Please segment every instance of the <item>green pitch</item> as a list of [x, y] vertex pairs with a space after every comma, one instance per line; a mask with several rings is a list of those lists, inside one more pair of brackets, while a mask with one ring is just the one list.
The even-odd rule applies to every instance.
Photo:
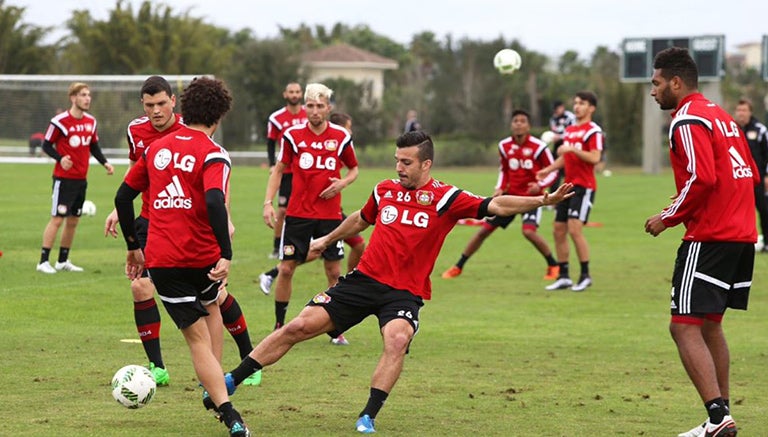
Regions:
[[[544, 260], [521, 235], [519, 221], [490, 237], [456, 280], [441, 280], [440, 273], [454, 263], [476, 227], [459, 226], [450, 234], [435, 267], [433, 300], [425, 305], [421, 315], [422, 326], [413, 343], [401, 378], [376, 421], [382, 435], [615, 436], [670, 436], [704, 421], [705, 412], [684, 371], [667, 331], [672, 261], [683, 230], [671, 229], [655, 239], [643, 233], [644, 219], [662, 208], [674, 192], [671, 175], [649, 176], [634, 170], [615, 169], [611, 178], [600, 178], [592, 219], [603, 227], [587, 228], [594, 285], [583, 293], [543, 291]], [[4, 165], [0, 165], [0, 251], [0, 334], [0, 421], [3, 435], [226, 435], [225, 428], [204, 411], [186, 345], [163, 309], [162, 340], [164, 357], [171, 376], [170, 386], [159, 388], [149, 407], [128, 411], [111, 399], [110, 379], [115, 371], [126, 364], [147, 364], [140, 344], [120, 341], [137, 339], [128, 282], [123, 276], [124, 242], [103, 237], [103, 222], [125, 167], [108, 178], [100, 167], [91, 168], [88, 196], [98, 207], [97, 217], [83, 217], [70, 258], [86, 272], [45, 275], [34, 271], [50, 205], [50, 165]], [[279, 364], [265, 369], [261, 387], [240, 387], [232, 399], [256, 435], [354, 435], [354, 422], [367, 398], [369, 381], [382, 347], [374, 318], [349, 331], [350, 347], [333, 347], [324, 336], [296, 346]], [[272, 239], [260, 216], [267, 170], [235, 166], [232, 179], [232, 212], [236, 230], [230, 290], [243, 308], [254, 344], [270, 332], [274, 321], [272, 299], [258, 291], [257, 275], [274, 264], [267, 259]], [[724, 320], [732, 355], [731, 408], [743, 435], [760, 435], [766, 427], [768, 328], [768, 256], [758, 254], [749, 312], [729, 312]], [[496, 180], [495, 168], [435, 170], [435, 176], [479, 194], [489, 195]], [[289, 316], [293, 317], [314, 293], [324, 288], [325, 279], [319, 262], [298, 269]], [[362, 205], [376, 181], [396, 176], [392, 169], [362, 169], [359, 180], [345, 191], [343, 204], [349, 213]], [[225, 334], [225, 370], [240, 362], [233, 341]], [[551, 244], [552, 211], [545, 211], [541, 232]], [[573, 276], [579, 272], [572, 252]]]

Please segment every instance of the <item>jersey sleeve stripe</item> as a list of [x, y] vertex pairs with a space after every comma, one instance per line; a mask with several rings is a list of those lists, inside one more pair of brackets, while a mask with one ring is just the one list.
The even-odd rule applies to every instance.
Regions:
[[663, 218], [667, 218], [675, 215], [681, 205], [685, 200], [692, 184], [694, 183], [697, 178], [696, 173], [696, 162], [695, 149], [693, 146], [691, 131], [691, 124], [689, 123], [680, 126], [680, 134], [683, 144], [683, 151], [688, 157], [688, 161], [687, 171], [692, 175], [685, 183], [678, 196], [670, 206], [664, 210], [661, 216]]
[[449, 209], [451, 205], [462, 191], [455, 187], [451, 187], [442, 197], [438, 202], [436, 206], [438, 216], [441, 216], [443, 214]]
[[207, 155], [204, 160], [206, 164], [213, 162], [220, 162], [222, 161], [226, 163], [231, 166], [231, 162], [228, 154], [220, 152], [212, 152]]

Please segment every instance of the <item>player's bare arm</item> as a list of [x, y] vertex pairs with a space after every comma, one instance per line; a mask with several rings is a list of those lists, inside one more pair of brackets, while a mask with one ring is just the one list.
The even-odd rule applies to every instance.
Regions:
[[269, 228], [273, 228], [276, 221], [276, 217], [273, 205], [274, 198], [278, 191], [283, 173], [286, 166], [283, 162], [279, 162], [275, 165], [274, 169], [270, 174], [266, 190], [263, 212], [263, 218], [265, 223]]
[[316, 239], [311, 242], [309, 252], [310, 256], [314, 254], [318, 255], [324, 251], [330, 243], [340, 240], [359, 233], [363, 231], [371, 225], [363, 219], [359, 210], [351, 214], [337, 227], [330, 233], [320, 238]]
[[555, 204], [574, 195], [572, 188], [574, 184], [568, 183], [563, 183], [554, 193], [545, 193], [539, 196], [520, 196], [506, 195], [493, 198], [488, 206], [488, 215], [494, 215], [507, 216], [526, 212], [542, 206]]
[[[600, 160], [602, 152], [601, 150], [595, 150], [585, 151], [571, 146], [563, 145], [558, 148], [558, 154], [561, 156], [567, 153], [572, 153], [575, 155], [581, 160], [593, 165], [598, 163]], [[561, 149], [563, 150], [561, 153]]]
[[545, 179], [552, 171], [558, 170], [564, 167], [564, 159], [562, 156], [558, 156], [552, 164], [540, 170], [536, 174], [536, 179], [541, 180]]
[[329, 179], [331, 183], [327, 188], [320, 193], [320, 197], [324, 199], [329, 199], [341, 193], [341, 191], [356, 180], [359, 174], [359, 167], [356, 167], [349, 169], [345, 177], [340, 179], [338, 178], [330, 177]]

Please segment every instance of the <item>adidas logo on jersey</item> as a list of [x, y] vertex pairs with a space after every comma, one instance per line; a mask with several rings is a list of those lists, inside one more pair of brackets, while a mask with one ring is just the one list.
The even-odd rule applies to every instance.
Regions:
[[747, 178], [753, 178], [752, 168], [747, 164], [743, 158], [735, 148], [731, 146], [728, 151], [731, 159], [732, 168], [732, 172], [734, 179]]
[[178, 176], [174, 175], [171, 183], [167, 185], [165, 189], [159, 193], [153, 204], [154, 209], [173, 209], [177, 208], [190, 209], [192, 208], [192, 200], [186, 197], [184, 190], [180, 183]]

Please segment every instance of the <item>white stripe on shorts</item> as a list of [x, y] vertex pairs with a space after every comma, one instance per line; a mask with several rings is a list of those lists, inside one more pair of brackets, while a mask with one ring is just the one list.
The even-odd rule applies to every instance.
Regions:
[[591, 189], [585, 189], [585, 193], [582, 198], [582, 202], [580, 206], [579, 213], [579, 218], [582, 222], [586, 222], [592, 203], [591, 205], [592, 193], [595, 191]]
[[695, 272], [694, 277], [717, 286], [726, 290], [730, 290], [730, 285], [725, 282], [718, 279], [705, 274], [699, 272]]
[[61, 185], [61, 180], [56, 180], [54, 181], [52, 197], [51, 216], [57, 216], [57, 208], [58, 204]]
[[679, 302], [679, 314], [689, 314], [691, 311], [691, 293], [694, 280], [696, 267], [698, 262], [698, 257], [701, 245], [701, 242], [692, 242], [690, 245], [683, 272], [683, 276], [681, 279]]

